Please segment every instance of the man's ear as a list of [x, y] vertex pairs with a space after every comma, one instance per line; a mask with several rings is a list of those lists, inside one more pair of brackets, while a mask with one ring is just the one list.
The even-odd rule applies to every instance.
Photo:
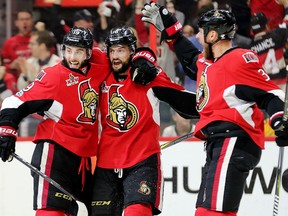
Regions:
[[218, 37], [218, 35], [217, 31], [213, 30], [211, 30], [208, 34], [206, 40], [208, 41], [206, 42], [215, 43], [213, 42], [217, 41]]

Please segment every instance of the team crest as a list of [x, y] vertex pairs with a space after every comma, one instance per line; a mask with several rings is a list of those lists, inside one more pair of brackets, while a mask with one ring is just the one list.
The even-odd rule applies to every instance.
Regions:
[[78, 91], [79, 99], [82, 104], [82, 110], [83, 112], [77, 117], [77, 121], [83, 123], [92, 124], [96, 121], [97, 113], [97, 106], [99, 102], [99, 97], [95, 90], [90, 86], [90, 79], [82, 82], [79, 85]]
[[141, 181], [140, 184], [140, 189], [139, 187], [138, 192], [144, 195], [149, 195], [151, 192], [151, 190], [146, 183], [146, 181]]
[[206, 104], [207, 104], [209, 97], [209, 90], [207, 84], [207, 76], [206, 72], [207, 68], [209, 65], [206, 64], [206, 68], [203, 71], [201, 75], [200, 80], [196, 93], [196, 107], [198, 111], [201, 111]]
[[109, 90], [108, 95], [109, 96], [108, 101], [109, 99], [108, 106], [108, 111], [109, 113], [106, 118], [107, 123], [114, 128], [119, 130], [120, 131], [126, 131], [133, 127], [137, 122], [139, 117], [138, 112], [135, 106], [131, 103], [125, 100], [122, 96], [118, 91], [121, 86], [116, 85], [112, 85]]

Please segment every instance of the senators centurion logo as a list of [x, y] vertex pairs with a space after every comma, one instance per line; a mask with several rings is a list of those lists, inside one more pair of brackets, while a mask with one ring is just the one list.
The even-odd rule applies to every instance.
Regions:
[[109, 125], [118, 130], [124, 132], [128, 130], [134, 126], [137, 122], [139, 118], [138, 110], [137, 110], [135, 105], [125, 100], [121, 94], [119, 94], [119, 88], [122, 86], [117, 85], [113, 85], [109, 88], [108, 97], [109, 95], [108, 101], [109, 99], [108, 106], [108, 113], [110, 113], [106, 116], [106, 120]]
[[200, 79], [200, 80], [196, 93], [196, 107], [198, 111], [201, 111], [203, 108], [207, 103], [209, 98], [209, 89], [207, 85], [207, 76], [206, 71], [210, 64], [204, 63], [206, 67], [205, 68], [202, 72]]
[[79, 100], [81, 101], [82, 105], [82, 110], [83, 112], [77, 117], [77, 121], [83, 123], [92, 124], [96, 121], [97, 113], [96, 111], [98, 107], [97, 107], [99, 103], [99, 97], [95, 90], [92, 87], [91, 89], [90, 80], [91, 79], [87, 80], [86, 80], [80, 83], [78, 89]]

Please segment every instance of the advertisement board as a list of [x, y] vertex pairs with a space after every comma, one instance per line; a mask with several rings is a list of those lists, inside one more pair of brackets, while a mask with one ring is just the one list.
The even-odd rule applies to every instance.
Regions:
[[[173, 216], [177, 215], [186, 216], [194, 216], [196, 199], [200, 184], [202, 168], [205, 161], [205, 153], [202, 141], [187, 141], [176, 144], [162, 151], [162, 165], [164, 172], [165, 183], [163, 209], [162, 216]], [[239, 211], [238, 216], [250, 216], [255, 215], [268, 216], [272, 215], [275, 189], [277, 164], [278, 162], [278, 153], [279, 149], [276, 145], [274, 141], [266, 141], [265, 145], [266, 149], [262, 152], [262, 156], [261, 160], [255, 169], [249, 175], [247, 179], [243, 197]], [[14, 161], [4, 163], [0, 160], [0, 192], [1, 196], [0, 211], [0, 216], [23, 215], [34, 215], [32, 208], [32, 179], [29, 169], [14, 158]], [[288, 179], [283, 179], [281, 186], [278, 216], [287, 216], [288, 208]], [[32, 154], [35, 144], [29, 141], [17, 143], [16, 153], [29, 162], [30, 162]], [[288, 151], [284, 152], [283, 173], [288, 173]], [[78, 216], [87, 216], [86, 210], [81, 205]]]

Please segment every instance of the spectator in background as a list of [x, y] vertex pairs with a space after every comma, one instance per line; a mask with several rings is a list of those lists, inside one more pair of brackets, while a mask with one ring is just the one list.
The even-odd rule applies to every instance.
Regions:
[[172, 118], [172, 119], [174, 123], [173, 125], [170, 125], [164, 128], [162, 134], [163, 137], [166, 137], [181, 136], [194, 131], [195, 125], [192, 121], [194, 121], [190, 119], [186, 119], [180, 116], [176, 111], [172, 109], [170, 110]]
[[249, 0], [241, 0], [235, 1], [229, 0], [230, 4], [231, 10], [235, 16], [236, 20], [236, 32], [234, 37], [232, 41], [233, 45], [233, 46], [242, 47], [240, 48], [250, 49], [252, 39], [251, 38], [250, 31], [251, 33], [250, 26], [250, 20], [251, 16], [249, 4]]
[[95, 35], [97, 39], [100, 44], [99, 45], [100, 48], [104, 48], [105, 44], [105, 40], [109, 33], [110, 29], [117, 25], [116, 17], [117, 13], [119, 13], [121, 7], [117, 0], [112, 0], [114, 1], [103, 1], [98, 7], [97, 12], [99, 16], [98, 20], [96, 20], [96, 31], [94, 31]]
[[[230, 4], [231, 10], [233, 13], [235, 15], [237, 28], [236, 33], [242, 36], [249, 37], [250, 37], [250, 21], [251, 15], [249, 5], [249, 0], [241, 0], [233, 1], [235, 0], [230, 0]], [[268, 1], [272, 1], [274, 0], [270, 0]]]
[[[138, 0], [132, 1], [134, 0], [103, 0], [101, 4], [99, 6], [97, 12], [99, 16], [95, 21], [95, 29], [94, 33], [98, 42], [100, 42], [102, 47], [104, 41], [108, 35], [109, 32], [112, 28], [125, 25], [126, 26], [135, 27], [135, 21], [134, 12], [135, 8], [138, 3]], [[142, 5], [143, 6], [144, 2]]]
[[[50, 22], [51, 30], [53, 33], [56, 39], [57, 43], [57, 53], [60, 57], [62, 53], [61, 50], [61, 44], [63, 41], [64, 36], [71, 28], [72, 27], [67, 25], [65, 20], [61, 18], [61, 11], [62, 5], [61, 7], [62, 0], [53, 0], [53, 3], [51, 9], [51, 17]], [[94, 29], [93, 17], [91, 13], [88, 9], [83, 9], [81, 10], [77, 10], [73, 15], [73, 25], [71, 26], [76, 26], [76, 27], [88, 29], [93, 33]], [[97, 47], [98, 43], [94, 39], [94, 46]]]
[[180, 11], [175, 9], [175, 4], [174, 0], [166, 0], [166, 6], [167, 10], [173, 14], [178, 20], [182, 25], [184, 25], [185, 17], [184, 13], [183, 13]]
[[[180, 82], [184, 88], [190, 91], [195, 92], [196, 90], [196, 82], [188, 77], [184, 72], [182, 64], [178, 62], [177, 65], [176, 70], [176, 74], [178, 78], [179, 76]], [[185, 25], [183, 28], [183, 35], [188, 38], [199, 51], [202, 51], [202, 45], [201, 45], [196, 37], [196, 34], [194, 34], [194, 28], [190, 25]], [[189, 32], [191, 33], [188, 34], [188, 31]], [[193, 31], [193, 35], [191, 34]], [[185, 33], [186, 31], [187, 33]]]
[[2, 49], [2, 55], [4, 64], [8, 73], [10, 73], [14, 75], [16, 80], [17, 80], [20, 73], [19, 62], [20, 61], [27, 58], [31, 56], [31, 52], [29, 48], [28, 47], [29, 42], [34, 23], [33, 19], [32, 12], [27, 10], [21, 10], [17, 12], [17, 14], [15, 24], [18, 30], [18, 33], [14, 36], [5, 40]]
[[[269, 28], [268, 19], [265, 14], [260, 12], [253, 15], [251, 19], [251, 26], [254, 38], [251, 44], [251, 50], [255, 51], [258, 54], [260, 62], [262, 63], [265, 70], [269, 75], [272, 80], [276, 84], [285, 91], [286, 77], [287, 72], [286, 67], [284, 56], [284, 50], [288, 35], [287, 31], [288, 17], [288, 1], [284, 5], [286, 9], [285, 12], [285, 16], [282, 23], [273, 29], [272, 30]], [[287, 0], [281, 0], [284, 2]]]
[[183, 35], [188, 38], [193, 37], [191, 36], [195, 35], [195, 33], [194, 29], [191, 25], [187, 24], [188, 25], [184, 25], [182, 31], [183, 31]]
[[183, 26], [183, 35], [189, 39], [194, 45], [198, 50], [202, 51], [203, 47], [202, 49], [202, 45], [201, 45], [196, 37], [195, 30], [193, 26], [186, 24], [188, 25]]
[[282, 4], [278, 4], [281, 0], [280, 1], [274, 0], [251, 0], [249, 1], [248, 2], [250, 7], [251, 15], [260, 12], [264, 13], [268, 19], [268, 23], [271, 29], [275, 28], [277, 26], [282, 22], [284, 15], [284, 8]]
[[191, 17], [191, 20], [189, 22], [194, 28], [196, 31], [194, 32], [198, 32], [198, 20], [202, 14], [212, 9], [214, 9], [214, 5], [212, 0], [198, 0], [197, 5], [196, 15], [193, 17]]
[[138, 37], [138, 42], [141, 47], [144, 46], [149, 46], [148, 30], [146, 26], [145, 26], [141, 20], [142, 15], [141, 10], [142, 9], [145, 2], [145, 0], [136, 0], [135, 7], [135, 15], [134, 13], [135, 21], [135, 27]]
[[41, 70], [49, 66], [53, 66], [61, 61], [61, 58], [52, 52], [55, 46], [56, 42], [55, 38], [51, 34], [50, 32], [45, 30], [46, 31], [36, 31], [32, 32], [31, 37], [29, 41], [29, 48], [31, 51], [32, 56], [26, 60], [24, 59], [19, 62], [21, 73], [17, 81], [17, 86], [19, 90], [22, 89], [32, 82], [33, 82], [36, 77]]
[[157, 59], [159, 66], [163, 68], [163, 69], [167, 74], [173, 81], [178, 82], [178, 80], [176, 76], [176, 69], [175, 71], [176, 66], [176, 62], [177, 60], [174, 53], [170, 48], [167, 43], [160, 43], [161, 33], [157, 31], [156, 34], [157, 40], [157, 44], [156, 51]]
[[6, 68], [3, 64], [3, 60], [1, 56], [0, 57], [0, 105], [1, 107], [2, 102], [6, 97], [10, 96], [15, 93], [16, 93], [17, 89], [16, 86], [16, 82], [15, 77], [11, 74], [6, 72]]

